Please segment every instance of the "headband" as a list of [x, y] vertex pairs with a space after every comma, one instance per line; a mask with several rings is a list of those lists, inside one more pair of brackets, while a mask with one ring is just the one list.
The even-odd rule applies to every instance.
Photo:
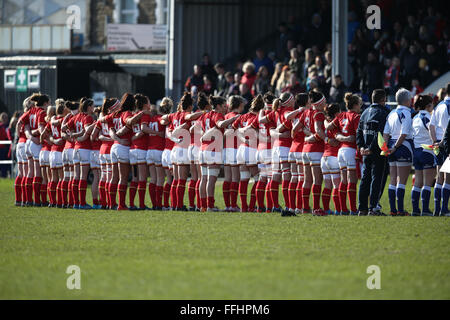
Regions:
[[119, 100], [115, 100], [117, 101], [109, 108], [110, 112], [110, 113], [114, 113], [115, 112], [119, 109], [120, 105], [120, 101]]
[[323, 95], [321, 99], [320, 99], [316, 102], [312, 103], [312, 105], [316, 107], [317, 106], [321, 104], [325, 99], [325, 98]]
[[294, 99], [293, 95], [291, 94], [288, 99], [284, 102], [281, 102], [281, 106], [285, 107], [286, 106]]

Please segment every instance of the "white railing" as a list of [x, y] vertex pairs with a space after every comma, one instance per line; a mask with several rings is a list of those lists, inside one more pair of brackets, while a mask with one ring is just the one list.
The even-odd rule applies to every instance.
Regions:
[[[12, 159], [13, 158], [11, 154], [11, 160], [0, 160], [0, 164], [10, 164], [11, 166], [11, 177], [13, 177], [14, 173], [14, 163]], [[1, 142], [0, 140], [0, 145], [11, 145], [12, 143], [12, 141], [8, 140], [2, 140]]]

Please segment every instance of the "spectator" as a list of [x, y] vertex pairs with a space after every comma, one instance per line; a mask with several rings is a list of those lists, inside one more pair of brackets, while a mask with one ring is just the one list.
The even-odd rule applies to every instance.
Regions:
[[311, 23], [308, 30], [307, 29], [308, 39], [308, 44], [310, 45], [314, 44], [317, 45], [318, 49], [323, 49], [325, 45], [325, 44], [328, 40], [330, 33], [329, 31], [324, 29], [324, 25], [322, 23], [322, 19], [320, 15], [321, 14], [316, 13], [312, 16]]
[[243, 113], [247, 113], [249, 110], [253, 97], [248, 86], [244, 83], [241, 83], [239, 87], [239, 93], [247, 102], [244, 108], [244, 109]]
[[275, 70], [273, 74], [270, 83], [272, 93], [273, 91], [274, 93], [276, 89], [276, 85], [278, 80], [281, 75], [283, 66], [283, 63], [280, 62], [275, 65]]
[[233, 84], [234, 82], [234, 78], [233, 73], [229, 72], [226, 72], [225, 75], [225, 80], [226, 80], [222, 95], [219, 93], [221, 96], [225, 96], [228, 97], [229, 95], [230, 88]]
[[241, 81], [241, 77], [240, 72], [236, 72], [234, 75], [234, 80], [233, 84], [230, 85], [228, 93], [228, 96], [235, 95], [239, 95], [240, 90], [239, 88]]
[[420, 83], [418, 79], [413, 79], [411, 85], [411, 92], [412, 96], [414, 96], [418, 95], [424, 91], [422, 87], [421, 88]]
[[403, 32], [403, 35], [407, 40], [412, 41], [418, 38], [418, 29], [416, 24], [416, 20], [414, 16], [412, 15], [408, 15], [407, 19], [408, 23]]
[[217, 63], [214, 67], [215, 70], [217, 74], [217, 78], [215, 95], [218, 95], [223, 96], [225, 91], [227, 87], [227, 81], [225, 75], [225, 66], [221, 63]]
[[261, 66], [265, 66], [270, 74], [272, 74], [274, 70], [274, 66], [273, 62], [270, 58], [265, 56], [265, 53], [263, 49], [259, 48], [256, 51], [256, 58], [252, 61], [255, 66], [255, 72], [258, 72]]
[[263, 66], [261, 66], [257, 74], [256, 80], [255, 80], [253, 89], [254, 95], [262, 94], [262, 95], [269, 91], [270, 89], [270, 82], [269, 73], [267, 67]]
[[204, 53], [202, 57], [202, 61], [201, 65], [202, 75], [206, 75], [205, 74], [209, 75], [211, 80], [215, 82], [217, 75], [214, 69], [214, 65], [211, 63], [210, 58], [208, 53]]
[[367, 64], [363, 67], [362, 86], [362, 91], [371, 97], [373, 90], [381, 87], [383, 83], [383, 66], [377, 61], [376, 56], [374, 52], [369, 52], [367, 60]]
[[247, 62], [243, 65], [242, 72], [244, 73], [241, 79], [241, 83], [242, 83], [246, 84], [249, 89], [251, 89], [256, 78], [255, 69], [255, 65], [251, 62]]
[[[9, 129], [8, 128], [9, 124], [8, 117], [7, 113], [4, 112], [0, 114], [0, 141], [11, 141], [11, 140], [8, 133]], [[10, 149], [10, 145], [8, 144], [0, 144], [0, 161], [9, 160], [8, 155]], [[7, 173], [10, 167], [10, 165], [6, 164], [0, 164], [0, 176], [4, 178], [8, 177], [7, 176]]]
[[419, 69], [419, 61], [420, 57], [417, 51], [417, 47], [413, 44], [414, 45], [410, 45], [408, 53], [406, 53], [404, 59], [403, 63], [405, 75], [405, 79], [403, 80], [407, 83], [410, 83], [413, 77], [416, 77], [418, 73]]
[[296, 74], [297, 78], [301, 78], [302, 67], [302, 63], [300, 59], [299, 58], [297, 48], [292, 48], [290, 52], [291, 58], [289, 61], [289, 68], [291, 71], [291, 72]]
[[385, 74], [385, 78], [384, 87], [386, 91], [389, 98], [389, 101], [394, 101], [395, 99], [395, 94], [397, 91], [399, 87], [400, 65], [400, 60], [397, 56], [392, 59], [391, 66], [386, 70]]
[[288, 92], [295, 96], [296, 94], [301, 93], [305, 91], [303, 87], [299, 82], [296, 74], [294, 73], [290, 73], [290, 80], [289, 85], [288, 85], [281, 90], [282, 93], [287, 92]]
[[203, 90], [204, 81], [203, 83], [202, 71], [202, 68], [198, 65], [194, 65], [194, 69], [193, 67], [194, 73], [187, 80], [185, 84], [185, 88], [187, 91], [191, 91], [192, 87], [195, 86], [199, 92]]
[[331, 85], [332, 69], [332, 58], [331, 51], [326, 51], [325, 54], [325, 58], [326, 64], [324, 68], [324, 75], [325, 81], [329, 87]]
[[445, 60], [441, 57], [439, 55], [436, 51], [434, 44], [430, 43], [428, 43], [426, 47], [426, 55], [425, 53], [424, 57], [426, 60], [430, 70], [432, 71], [435, 70], [439, 73], [442, 68], [442, 61]]
[[213, 94], [214, 92], [214, 85], [210, 76], [211, 75], [205, 74], [203, 77], [204, 86], [203, 87], [203, 92], [208, 96]]
[[286, 47], [287, 49], [287, 43], [289, 36], [287, 27], [285, 23], [281, 22], [278, 26], [279, 36], [277, 43], [277, 50], [276, 54], [280, 60], [284, 61], [287, 56]]
[[282, 89], [289, 85], [290, 73], [289, 68], [286, 64], [285, 66], [283, 66], [281, 74], [276, 83], [275, 92], [276, 95], [280, 95], [282, 91]]
[[307, 79], [308, 75], [308, 71], [309, 67], [314, 63], [313, 49], [309, 48], [305, 50], [305, 60], [302, 67], [302, 75], [301, 79], [300, 79], [303, 84], [306, 84]]
[[347, 91], [347, 86], [346, 88], [345, 84], [342, 79], [341, 75], [338, 74], [333, 77], [333, 83], [330, 89], [329, 94], [329, 98], [331, 103], [339, 103], [341, 106], [341, 110], [343, 105], [344, 100], [344, 96]]

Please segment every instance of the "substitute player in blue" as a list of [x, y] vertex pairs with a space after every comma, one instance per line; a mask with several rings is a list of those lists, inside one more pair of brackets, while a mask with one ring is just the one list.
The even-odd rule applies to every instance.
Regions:
[[397, 108], [389, 113], [383, 134], [384, 140], [388, 142], [389, 154], [388, 158], [390, 174], [390, 182], [388, 190], [389, 201], [391, 211], [390, 216], [402, 216], [409, 215], [404, 209], [404, 202], [405, 188], [411, 169], [413, 153], [412, 117], [411, 100], [411, 94], [407, 89], [401, 88], [396, 92], [396, 100], [398, 104]]
[[448, 203], [450, 196], [450, 174], [445, 174], [440, 172], [440, 169], [447, 156], [442, 144], [442, 140], [450, 118], [450, 94], [448, 90], [450, 90], [450, 82], [447, 85], [447, 94], [445, 99], [436, 106], [431, 116], [430, 125], [429, 129], [431, 138], [434, 146], [439, 146], [440, 152], [437, 158], [437, 172], [436, 183], [434, 189], [434, 196], [435, 208], [434, 215], [439, 216], [442, 212], [442, 216], [448, 213]]
[[[434, 181], [436, 171], [437, 161], [436, 157], [433, 151], [422, 148], [422, 145], [431, 145], [432, 141], [429, 132], [429, 128], [431, 117], [431, 113], [433, 109], [433, 103], [432, 98], [428, 95], [419, 95], [415, 104], [415, 108], [418, 112], [413, 119], [412, 123], [414, 146], [413, 162], [415, 171], [415, 181], [411, 192], [412, 208], [413, 206], [412, 216], [433, 216], [433, 214], [429, 208], [429, 204], [431, 192], [431, 187]], [[420, 196], [422, 200], [422, 213], [419, 208]]]

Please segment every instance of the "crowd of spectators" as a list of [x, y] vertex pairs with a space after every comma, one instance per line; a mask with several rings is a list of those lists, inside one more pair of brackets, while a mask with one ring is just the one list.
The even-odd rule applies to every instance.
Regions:
[[[348, 53], [349, 81], [345, 84], [341, 75], [332, 76], [331, 23], [331, 13], [330, 2], [321, 0], [319, 12], [313, 14], [307, 24], [301, 24], [292, 16], [288, 17], [287, 22], [281, 22], [278, 27], [278, 36], [272, 50], [266, 53], [262, 48], [257, 48], [253, 57], [237, 62], [233, 68], [227, 69], [223, 63], [213, 64], [209, 55], [205, 53], [200, 64], [194, 65], [193, 74], [186, 80], [185, 89], [195, 93], [199, 91], [224, 96], [239, 94], [250, 101], [255, 95], [271, 91], [277, 95], [286, 91], [295, 94], [316, 88], [326, 95], [329, 102], [343, 103], [344, 92], [360, 93], [364, 101], [368, 101], [373, 90], [377, 88], [386, 88], [390, 101], [394, 101], [394, 94], [401, 86], [409, 89], [415, 94], [421, 93], [425, 87], [449, 70], [450, 49], [448, 20], [439, 9], [432, 6], [411, 6], [407, 9], [396, 7], [394, 1], [350, 1], [348, 19]], [[373, 3], [381, 5], [383, 19], [381, 29], [369, 30], [366, 26], [366, 6]], [[394, 14], [401, 9], [403, 14]], [[397, 5], [405, 4], [401, 1]]]

